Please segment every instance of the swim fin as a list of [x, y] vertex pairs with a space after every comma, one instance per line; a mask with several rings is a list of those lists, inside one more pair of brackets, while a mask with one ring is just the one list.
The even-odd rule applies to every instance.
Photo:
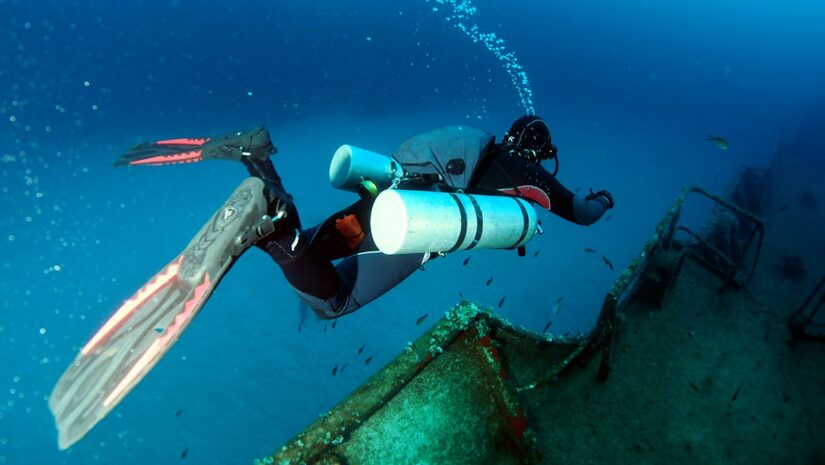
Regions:
[[211, 159], [240, 160], [245, 157], [264, 159], [272, 154], [277, 153], [277, 149], [272, 143], [267, 129], [261, 127], [252, 129], [234, 132], [212, 138], [183, 138], [141, 143], [131, 148], [114, 163], [115, 166], [136, 165], [146, 165], [153, 166], [170, 164], [191, 163]]
[[224, 275], [239, 257], [261, 234], [262, 225], [267, 222], [271, 233], [273, 221], [267, 215], [267, 202], [264, 195], [264, 182], [258, 178], [247, 178], [234, 192], [181, 253], [123, 304], [82, 349], [72, 364], [61, 377], [49, 398], [49, 406], [54, 416], [59, 435], [59, 448], [66, 449], [80, 439], [113, 409], [165, 354], [189, 325], [210, 296]]
[[189, 163], [203, 160], [203, 146], [209, 140], [204, 138], [176, 139], [142, 143], [131, 148], [115, 162], [114, 166], [135, 165], [147, 165], [154, 166], [168, 164]]

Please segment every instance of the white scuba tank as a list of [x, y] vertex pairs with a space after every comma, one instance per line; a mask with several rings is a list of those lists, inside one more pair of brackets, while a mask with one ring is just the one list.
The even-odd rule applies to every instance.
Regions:
[[385, 254], [448, 252], [477, 248], [484, 249], [502, 249], [518, 247], [528, 242], [536, 232], [538, 221], [536, 211], [527, 201], [516, 197], [389, 189], [380, 193], [373, 205], [370, 222], [373, 238], [378, 248]]
[[391, 186], [395, 180], [403, 176], [403, 169], [396, 161], [387, 156], [349, 145], [343, 145], [336, 150], [331, 162], [329, 172], [330, 181], [333, 186], [339, 189], [356, 192], [361, 182], [368, 179], [375, 183], [379, 190], [385, 189]]

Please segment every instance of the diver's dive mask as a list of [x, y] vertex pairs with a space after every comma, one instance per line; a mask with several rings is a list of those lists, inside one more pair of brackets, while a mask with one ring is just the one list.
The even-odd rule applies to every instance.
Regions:
[[514, 121], [510, 129], [505, 135], [504, 144], [510, 148], [510, 152], [527, 159], [532, 162], [537, 163], [547, 160], [556, 160], [555, 168], [552, 174], [556, 175], [559, 169], [558, 158], [558, 149], [551, 141], [551, 137], [549, 127], [543, 119], [534, 115], [525, 115]]

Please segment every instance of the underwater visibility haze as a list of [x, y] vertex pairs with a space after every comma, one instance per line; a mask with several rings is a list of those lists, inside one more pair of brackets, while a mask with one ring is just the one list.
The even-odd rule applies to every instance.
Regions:
[[[0, 271], [0, 464], [249, 463], [274, 451], [367, 380], [462, 299], [486, 306], [518, 326], [563, 337], [589, 333], [607, 291], [639, 251], [674, 198], [689, 183], [723, 195], [746, 166], [768, 166], [780, 146], [811, 154], [808, 178], [791, 183], [785, 228], [807, 228], [798, 211], [822, 219], [821, 188], [812, 180], [825, 174], [825, 143], [815, 135], [825, 124], [825, 6], [813, 1], [567, 2], [420, 0], [402, 2], [316, 1], [159, 1], [106, 2], [0, 0]], [[597, 224], [583, 228], [543, 211], [537, 214], [544, 232], [528, 243], [523, 258], [514, 250], [461, 251], [433, 261], [380, 299], [338, 320], [320, 320], [303, 307], [276, 264], [258, 249], [248, 252], [228, 273], [191, 327], [155, 368], [106, 418], [68, 450], [60, 451], [48, 398], [57, 381], [84, 345], [123, 302], [173, 259], [248, 174], [240, 163], [220, 160], [160, 167], [112, 166], [125, 150], [143, 141], [216, 135], [257, 126], [267, 126], [278, 151], [272, 159], [308, 226], [357, 200], [355, 194], [332, 188], [328, 176], [330, 158], [343, 143], [390, 155], [407, 138], [437, 127], [459, 124], [480, 128], [500, 139], [517, 117], [538, 114], [548, 122], [559, 157], [558, 179], [579, 195], [607, 188], [616, 204]], [[792, 244], [774, 269], [802, 295], [821, 277], [824, 244]]]

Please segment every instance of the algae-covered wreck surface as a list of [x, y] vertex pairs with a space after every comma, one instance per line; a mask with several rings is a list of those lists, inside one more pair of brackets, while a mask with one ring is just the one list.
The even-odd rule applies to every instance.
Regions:
[[576, 344], [548, 344], [539, 337], [523, 335], [485, 309], [465, 301], [451, 309], [443, 319], [340, 404], [327, 413], [271, 457], [262, 459], [263, 463], [452, 463], [461, 457], [462, 463], [533, 463], [537, 458], [534, 442], [528, 430], [525, 414], [509, 375], [509, 369], [504, 359], [504, 344], [521, 344], [520, 337], [529, 337], [528, 348], [555, 352], [546, 359], [562, 359]]

